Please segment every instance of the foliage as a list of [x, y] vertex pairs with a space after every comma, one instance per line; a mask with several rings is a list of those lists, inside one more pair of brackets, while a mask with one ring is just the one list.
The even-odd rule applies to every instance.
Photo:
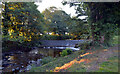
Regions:
[[[94, 2], [96, 3], [92, 2], [88, 3], [82, 3], [82, 2], [78, 4], [76, 3], [70, 3], [70, 7], [73, 6], [77, 7], [76, 8], [76, 13], [78, 14], [78, 18], [79, 16], [83, 16], [85, 15], [89, 17], [85, 19], [87, 20], [87, 22], [89, 25], [91, 29], [91, 31], [90, 31], [93, 38], [93, 42], [95, 44], [94, 42], [96, 42], [100, 44], [103, 43], [107, 46], [110, 46], [113, 40], [112, 41], [113, 36], [117, 33], [119, 27], [120, 21], [119, 22], [120, 18], [119, 19], [120, 15], [120, 11], [119, 6], [120, 8], [120, 2], [114, 3]], [[64, 4], [64, 5], [68, 3], [66, 1], [62, 3]]]
[[119, 38], [119, 34], [118, 36], [114, 36], [113, 39], [113, 44], [119, 44], [120, 43], [120, 39], [117, 38]]
[[91, 42], [92, 41], [86, 41], [84, 42], [79, 44], [78, 47], [80, 47], [81, 51], [82, 50], [88, 49], [91, 45], [90, 46]]
[[108, 46], [111, 45], [112, 40], [113, 41], [112, 39], [115, 33], [116, 31], [117, 33], [117, 29], [118, 25], [120, 22], [118, 21], [120, 16], [119, 11], [120, 11], [119, 6], [120, 4], [118, 3], [88, 3], [89, 9], [90, 9], [90, 13], [89, 17], [90, 16], [89, 20], [91, 21], [91, 27], [92, 33], [94, 40], [100, 43], [102, 42], [99, 42], [103, 39], [101, 38], [103, 35], [104, 39], [104, 43]]
[[[71, 19], [70, 15], [69, 15], [60, 9], [59, 9], [55, 7], [49, 7], [51, 8], [44, 10], [46, 11], [43, 11], [44, 18], [46, 21], [46, 27], [49, 29], [46, 31], [50, 32], [54, 32], [54, 36], [55, 35], [59, 34], [57, 35], [62, 36], [66, 34], [64, 33], [68, 33], [68, 35], [75, 37], [73, 38], [71, 39], [79, 39], [84, 38], [85, 40], [85, 37], [88, 38], [90, 34], [89, 32], [90, 30], [89, 25], [84, 22], [87, 22], [80, 19], [76, 18], [78, 17], [72, 17]], [[82, 35], [84, 36], [81, 36]]]
[[68, 55], [72, 53], [72, 50], [68, 48], [67, 48], [61, 52], [61, 55], [62, 57]]
[[5, 2], [4, 4], [3, 2], [3, 7], [4, 11], [2, 13], [3, 18], [2, 21], [2, 28], [3, 36], [2, 34], [3, 41], [13, 41], [18, 42], [23, 45], [25, 46], [28, 44], [24, 45], [24, 43], [28, 43], [35, 44], [33, 43], [32, 42], [34, 41], [38, 41], [36, 40], [40, 38], [40, 33], [43, 33], [44, 27], [43, 29], [44, 20], [42, 14], [37, 10], [37, 6], [32, 2], [16, 2], [18, 3], [14, 2]]
[[20, 49], [20, 45], [19, 47], [20, 43], [19, 42], [9, 41], [2, 41], [2, 47], [3, 45], [2, 50], [3, 52], [8, 51], [10, 51], [11, 48], [13, 50]]
[[54, 60], [56, 60], [52, 57], [49, 56], [44, 58], [41, 60], [42, 65], [46, 64]]
[[68, 28], [69, 33], [73, 35], [74, 37], [74, 39], [87, 39], [90, 34], [89, 32], [90, 30], [88, 29], [90, 29], [88, 24], [87, 24], [82, 20], [75, 17], [74, 17], [72, 18], [71, 18]]
[[67, 32], [67, 23], [70, 18], [70, 16], [63, 11], [59, 9], [58, 9], [55, 7], [51, 7], [47, 9], [44, 10], [46, 11], [43, 11], [44, 18], [46, 21], [46, 25], [48, 28], [48, 32], [54, 32], [56, 34], [61, 35], [65, 35], [65, 32]]
[[73, 36], [65, 35], [60, 36], [54, 35], [44, 35], [40, 37], [42, 38], [40, 39], [45, 40], [62, 40], [69, 39], [73, 38]]

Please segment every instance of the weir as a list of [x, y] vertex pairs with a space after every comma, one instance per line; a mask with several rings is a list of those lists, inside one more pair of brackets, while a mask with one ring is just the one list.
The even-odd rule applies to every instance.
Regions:
[[42, 47], [73, 47], [77, 44], [85, 42], [87, 40], [40, 40], [41, 45], [39, 46]]

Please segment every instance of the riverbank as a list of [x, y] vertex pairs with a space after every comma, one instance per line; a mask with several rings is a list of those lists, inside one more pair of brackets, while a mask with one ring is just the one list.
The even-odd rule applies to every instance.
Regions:
[[[16, 51], [12, 52], [14, 51], [8, 52], [4, 52], [2, 55], [2, 61], [3, 59], [2, 63], [3, 61], [2, 66], [3, 72], [25, 72], [29, 70], [33, 67], [37, 67], [42, 65], [42, 63], [44, 63], [51, 61], [51, 59], [52, 59], [56, 58], [60, 56], [60, 52], [63, 52], [61, 51], [65, 49], [60, 49], [46, 48], [36, 48], [28, 52]], [[46, 58], [45, 61], [46, 62], [44, 62], [44, 58]], [[41, 61], [42, 59], [42, 62]]]
[[[118, 72], [118, 45], [115, 45], [117, 46], [106, 48], [108, 49], [101, 47], [91, 47], [91, 49], [90, 49], [85, 52], [83, 51], [84, 52], [80, 51], [77, 51], [70, 55], [64, 57], [60, 57], [55, 60], [48, 63], [39, 67], [35, 67], [30, 70], [30, 72]], [[82, 57], [79, 56], [83, 54], [86, 54], [86, 55]], [[87, 54], [85, 53], [93, 53], [91, 54]], [[79, 62], [81, 63], [76, 63]], [[88, 60], [85, 60], [86, 59]]]

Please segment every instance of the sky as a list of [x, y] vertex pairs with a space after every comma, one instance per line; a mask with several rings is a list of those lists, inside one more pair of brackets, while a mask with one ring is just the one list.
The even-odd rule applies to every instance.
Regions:
[[[60, 8], [66, 12], [67, 14], [71, 14], [71, 17], [74, 16], [78, 15], [74, 13], [76, 12], [74, 8], [75, 7], [70, 7], [69, 4], [65, 5], [61, 5], [63, 4], [61, 2], [64, 0], [42, 0], [41, 4], [40, 2], [38, 3], [34, 3], [39, 6], [38, 7], [37, 9], [41, 12], [45, 10], [47, 8], [51, 7], [52, 6], [56, 6], [54, 7]], [[84, 17], [79, 17], [82, 19], [86, 16], [82, 16]]]

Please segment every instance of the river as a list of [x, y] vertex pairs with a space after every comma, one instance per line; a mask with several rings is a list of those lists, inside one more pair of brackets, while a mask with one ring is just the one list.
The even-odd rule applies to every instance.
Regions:
[[66, 48], [70, 48], [74, 50], [78, 50], [78, 48], [70, 47], [51, 47], [53, 48], [49, 47], [45, 47], [43, 48], [35, 48], [32, 50], [28, 52], [16, 51], [12, 52], [14, 51], [10, 52], [6, 52], [2, 54], [2, 60], [3, 58], [2, 62], [2, 66], [3, 72], [25, 72], [31, 69], [32, 68], [32, 64], [36, 65], [37, 66], [41, 66], [40, 60], [41, 62], [42, 58], [49, 56], [54, 57], [58, 57], [60, 56], [60, 52]]

